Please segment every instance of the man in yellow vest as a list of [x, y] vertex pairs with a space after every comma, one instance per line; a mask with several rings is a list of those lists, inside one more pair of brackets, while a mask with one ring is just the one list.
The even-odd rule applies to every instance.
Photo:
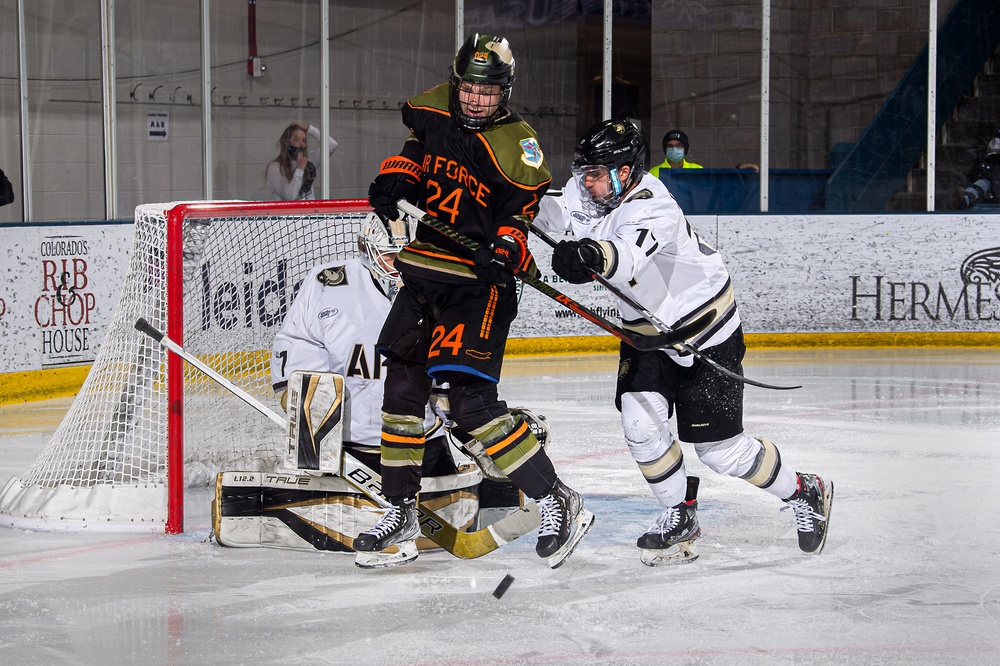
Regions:
[[686, 160], [689, 149], [689, 141], [687, 135], [679, 129], [674, 129], [663, 135], [662, 146], [666, 159], [661, 163], [648, 170], [650, 174], [658, 178], [660, 168], [704, 168], [700, 165]]

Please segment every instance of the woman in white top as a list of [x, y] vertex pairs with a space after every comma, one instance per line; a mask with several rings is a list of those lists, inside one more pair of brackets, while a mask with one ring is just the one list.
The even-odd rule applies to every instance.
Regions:
[[[312, 125], [304, 126], [297, 123], [293, 123], [284, 130], [279, 140], [279, 155], [267, 165], [265, 174], [268, 185], [278, 198], [282, 200], [311, 199], [315, 198], [313, 186], [317, 171], [316, 166], [319, 162], [319, 148], [308, 151], [307, 134], [319, 141], [321, 137], [320, 131]], [[331, 137], [328, 144], [329, 152], [331, 158], [339, 144]]]

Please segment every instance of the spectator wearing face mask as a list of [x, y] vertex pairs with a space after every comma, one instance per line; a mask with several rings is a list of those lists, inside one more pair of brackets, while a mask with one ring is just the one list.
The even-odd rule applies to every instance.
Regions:
[[[281, 200], [315, 199], [313, 184], [317, 174], [316, 166], [320, 161], [320, 148], [309, 150], [307, 137], [312, 136], [318, 143], [321, 139], [320, 130], [314, 126], [292, 123], [283, 132], [279, 140], [279, 155], [268, 164], [265, 173], [265, 178], [273, 193]], [[328, 150], [331, 158], [339, 144], [331, 137], [328, 144]]]
[[700, 165], [686, 160], [690, 148], [689, 140], [686, 134], [678, 129], [674, 129], [663, 135], [662, 146], [666, 160], [650, 169], [649, 173], [655, 177], [659, 177], [660, 168], [704, 168]]

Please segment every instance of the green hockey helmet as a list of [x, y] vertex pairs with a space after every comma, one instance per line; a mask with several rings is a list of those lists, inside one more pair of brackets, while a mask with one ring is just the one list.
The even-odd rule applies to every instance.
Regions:
[[[464, 129], [475, 132], [480, 132], [489, 128], [505, 111], [510, 98], [511, 90], [514, 79], [515, 63], [511, 49], [506, 39], [498, 36], [475, 33], [468, 38], [457, 52], [451, 69], [449, 109], [453, 116]], [[499, 86], [500, 94], [495, 111], [485, 116], [473, 115], [463, 112], [459, 99], [459, 89], [463, 82]]]

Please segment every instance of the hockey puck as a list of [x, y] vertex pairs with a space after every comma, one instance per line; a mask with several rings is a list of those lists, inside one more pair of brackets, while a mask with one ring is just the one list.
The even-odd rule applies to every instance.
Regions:
[[497, 599], [499, 599], [503, 596], [514, 580], [513, 576], [506, 574], [505, 576], [493, 592], [493, 596]]

